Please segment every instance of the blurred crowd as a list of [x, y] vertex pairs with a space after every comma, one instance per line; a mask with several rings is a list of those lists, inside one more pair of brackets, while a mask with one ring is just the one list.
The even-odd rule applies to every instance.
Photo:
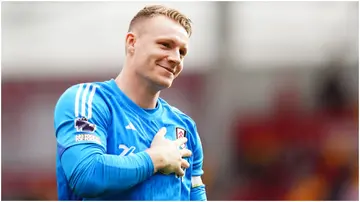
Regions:
[[276, 105], [272, 107], [273, 111], [261, 115], [250, 113], [240, 115], [236, 121], [233, 135], [234, 141], [234, 149], [237, 172], [237, 183], [232, 195], [228, 200], [358, 200], [358, 170], [358, 100], [351, 100], [347, 95], [337, 71], [339, 67], [329, 67], [326, 72], [322, 72], [321, 80], [317, 82], [319, 86], [315, 89], [317, 97], [316, 107], [310, 110], [303, 109], [298, 94], [298, 89], [289, 86], [284, 89], [280, 89], [274, 97]]

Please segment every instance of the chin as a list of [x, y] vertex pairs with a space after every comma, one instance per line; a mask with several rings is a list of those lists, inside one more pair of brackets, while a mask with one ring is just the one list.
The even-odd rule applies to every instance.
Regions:
[[162, 90], [168, 88], [170, 88], [172, 85], [173, 81], [175, 77], [174, 75], [169, 73], [169, 72], [165, 70], [166, 71], [157, 72], [157, 74], [149, 75], [148, 79], [155, 85], [158, 90]]
[[170, 88], [172, 84], [172, 82], [166, 81], [161, 81], [163, 82], [158, 82], [157, 85], [163, 89]]
[[172, 84], [173, 80], [168, 78], [165, 79], [163, 78], [159, 79], [158, 79], [155, 81], [154, 82], [159, 88], [160, 90], [168, 88], [170, 88]]

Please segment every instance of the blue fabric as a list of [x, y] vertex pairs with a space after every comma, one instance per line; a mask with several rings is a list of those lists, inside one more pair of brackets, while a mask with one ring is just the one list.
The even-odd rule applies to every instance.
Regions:
[[[200, 139], [194, 121], [189, 117], [163, 100], [159, 98], [155, 109], [142, 109], [128, 98], [118, 87], [113, 79], [108, 81], [74, 85], [65, 91], [61, 96], [55, 108], [54, 121], [55, 132], [57, 140], [57, 176], [59, 200], [205, 200], [206, 196], [204, 186], [191, 188], [191, 176], [202, 176], [203, 152]], [[184, 177], [178, 178], [174, 174], [166, 175], [158, 173], [153, 174], [154, 169], [151, 159], [144, 150], [149, 148], [154, 136], [162, 126], [167, 128], [166, 139], [175, 140], [183, 131], [188, 139], [186, 147], [192, 151], [194, 155], [185, 159], [190, 163], [190, 167], [186, 169]]]

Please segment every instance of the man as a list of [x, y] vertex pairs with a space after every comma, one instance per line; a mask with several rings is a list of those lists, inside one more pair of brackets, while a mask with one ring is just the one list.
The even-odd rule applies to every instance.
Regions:
[[126, 36], [126, 57], [122, 71], [115, 80], [74, 85], [66, 90], [59, 100], [55, 108], [54, 122], [57, 141], [57, 177], [59, 200], [206, 200], [205, 187], [201, 181], [203, 154], [201, 143], [194, 121], [189, 117], [159, 98], [160, 91], [171, 86], [174, 79], [179, 75], [183, 68], [183, 61], [186, 54], [188, 41], [191, 34], [191, 23], [189, 19], [174, 9], [161, 6], [148, 6], [139, 11], [130, 24], [129, 31]]

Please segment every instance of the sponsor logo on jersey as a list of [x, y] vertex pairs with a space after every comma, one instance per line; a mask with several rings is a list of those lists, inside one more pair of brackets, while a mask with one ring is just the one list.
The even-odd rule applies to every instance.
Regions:
[[81, 118], [77, 118], [75, 121], [74, 125], [77, 131], [80, 132], [94, 132], [96, 129], [96, 125], [91, 123], [86, 119], [88, 118], [82, 117]]
[[129, 147], [125, 146], [127, 145], [121, 144], [119, 145], [119, 149], [120, 149], [124, 150], [118, 155], [121, 156], [125, 156], [133, 154], [134, 150], [135, 152], [136, 147], [133, 146]]
[[136, 130], [136, 129], [132, 123], [130, 122], [125, 128], [129, 130]]
[[95, 142], [101, 144], [100, 138], [97, 136], [93, 134], [79, 134], [75, 136], [75, 141], [78, 142]]
[[[183, 138], [181, 137], [186, 137], [186, 130], [182, 128], [178, 127], [176, 127], [176, 139]], [[182, 144], [180, 147], [183, 149], [184, 147], [185, 149], [186, 144]]]

